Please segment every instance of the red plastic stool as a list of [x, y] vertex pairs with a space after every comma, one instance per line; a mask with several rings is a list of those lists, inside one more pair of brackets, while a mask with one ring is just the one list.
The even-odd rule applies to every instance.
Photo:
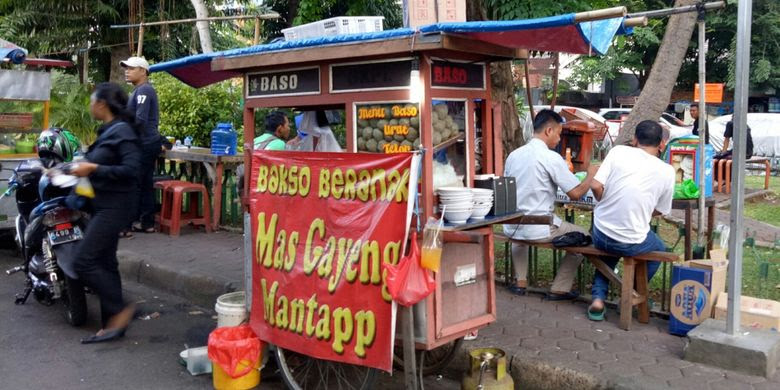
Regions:
[[[155, 184], [155, 187], [163, 190], [162, 202], [162, 206], [159, 218], [160, 230], [166, 231], [172, 236], [178, 236], [182, 225], [183, 224], [203, 225], [207, 233], [212, 231], [211, 225], [209, 196], [206, 187], [201, 184], [192, 183], [184, 181], [162, 181]], [[183, 198], [184, 193], [200, 194], [200, 201], [203, 211], [203, 216], [198, 216], [198, 203], [192, 198], [187, 211], [182, 214]]]

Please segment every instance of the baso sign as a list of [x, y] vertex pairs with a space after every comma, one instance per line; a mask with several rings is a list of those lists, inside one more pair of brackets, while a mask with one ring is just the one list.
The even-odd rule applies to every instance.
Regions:
[[268, 97], [291, 96], [320, 94], [320, 71], [318, 67], [309, 68], [277, 71], [255, 73], [251, 73], [246, 75], [247, 95], [248, 98], [257, 97]]

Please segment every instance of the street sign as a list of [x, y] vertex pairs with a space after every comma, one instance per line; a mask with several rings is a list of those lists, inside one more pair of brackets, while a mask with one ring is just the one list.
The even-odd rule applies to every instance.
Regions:
[[[705, 83], [705, 103], [722, 103], [723, 97], [724, 87], [724, 83]], [[700, 84], [696, 83], [694, 89], [694, 102], [699, 102], [699, 85]]]

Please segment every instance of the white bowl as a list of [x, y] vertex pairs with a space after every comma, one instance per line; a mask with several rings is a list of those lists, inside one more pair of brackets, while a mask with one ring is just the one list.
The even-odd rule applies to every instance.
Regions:
[[463, 211], [458, 211], [446, 209], [444, 213], [444, 217], [448, 222], [456, 224], [465, 223], [472, 214], [472, 210], [468, 209]]
[[465, 199], [470, 200], [475, 198], [469, 194], [464, 194], [466, 195], [441, 195], [440, 194], [439, 199], [452, 200], [458, 200]]
[[470, 191], [476, 196], [480, 195], [484, 196], [488, 195], [492, 197], [494, 192], [492, 189], [480, 188], [470, 188]]
[[484, 218], [489, 212], [491, 208], [487, 207], [489, 208], [474, 208], [471, 215], [470, 216], [471, 219], [484, 219]]

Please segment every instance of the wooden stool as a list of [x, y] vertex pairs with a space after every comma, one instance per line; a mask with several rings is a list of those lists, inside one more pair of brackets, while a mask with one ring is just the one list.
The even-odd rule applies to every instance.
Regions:
[[[211, 223], [208, 193], [204, 185], [183, 181], [163, 181], [155, 183], [155, 187], [163, 190], [162, 201], [162, 207], [159, 218], [160, 228], [161, 231], [167, 231], [172, 236], [179, 236], [181, 225], [191, 223], [194, 225], [204, 225], [206, 232], [211, 232]], [[187, 211], [183, 215], [182, 210], [184, 193], [200, 194], [200, 201], [203, 211], [203, 216], [198, 216], [198, 203], [191, 200]]]

